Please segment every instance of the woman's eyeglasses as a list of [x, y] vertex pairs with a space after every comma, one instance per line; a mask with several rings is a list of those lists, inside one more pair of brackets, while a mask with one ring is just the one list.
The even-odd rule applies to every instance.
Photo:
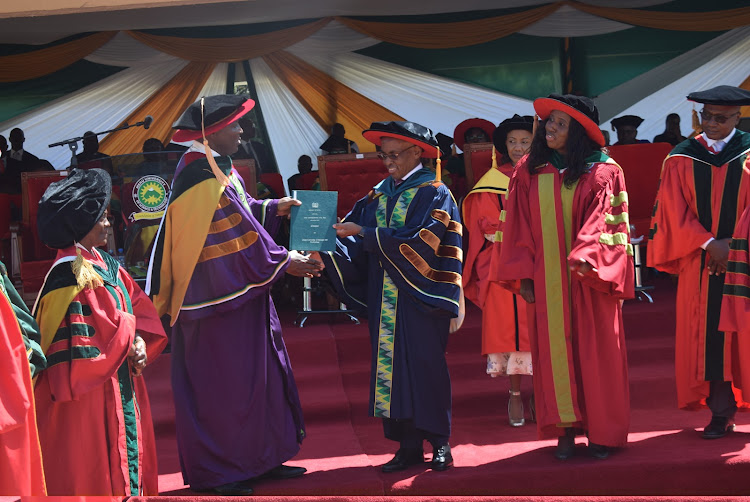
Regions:
[[378, 158], [380, 158], [384, 162], [387, 158], [388, 159], [395, 162], [401, 154], [410, 149], [415, 147], [417, 145], [413, 145], [397, 153], [387, 154], [383, 152], [382, 151], [377, 153]]
[[703, 122], [709, 122], [712, 120], [719, 124], [723, 124], [727, 122], [731, 118], [739, 114], [739, 112], [726, 116], [727, 115], [716, 114], [712, 114], [701, 109], [700, 115]]

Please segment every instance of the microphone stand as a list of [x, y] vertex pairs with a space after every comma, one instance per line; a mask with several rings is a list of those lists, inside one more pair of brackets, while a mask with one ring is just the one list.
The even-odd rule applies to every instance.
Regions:
[[[77, 158], [75, 153], [77, 149], [77, 142], [83, 140], [85, 136], [80, 136], [60, 141], [49, 145], [48, 148], [65, 145], [68, 145], [71, 151], [71, 166], [77, 166]], [[145, 120], [130, 125], [126, 122], [119, 127], [108, 130], [93, 133], [93, 135], [98, 136], [109, 133], [127, 129], [134, 127], [145, 126], [147, 121]], [[150, 127], [150, 120], [149, 125]]]

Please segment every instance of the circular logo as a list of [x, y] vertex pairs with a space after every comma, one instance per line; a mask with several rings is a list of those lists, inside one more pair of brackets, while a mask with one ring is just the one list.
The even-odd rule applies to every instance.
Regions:
[[169, 185], [163, 178], [153, 175], [148, 175], [140, 178], [134, 185], [132, 195], [133, 201], [140, 210], [146, 212], [157, 212], [162, 210], [166, 207], [168, 200]]

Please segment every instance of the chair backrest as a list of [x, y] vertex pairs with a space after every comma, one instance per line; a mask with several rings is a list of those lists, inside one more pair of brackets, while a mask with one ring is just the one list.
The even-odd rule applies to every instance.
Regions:
[[22, 184], [22, 205], [23, 241], [23, 261], [38, 260], [44, 260], [55, 257], [56, 251], [47, 247], [40, 241], [37, 231], [37, 217], [39, 202], [49, 185], [68, 175], [68, 171], [62, 170], [59, 171], [25, 172], [21, 174]]
[[232, 164], [244, 181], [246, 189], [250, 196], [257, 198], [256, 176], [255, 159], [233, 159]]
[[278, 198], [284, 197], [286, 195], [286, 191], [284, 187], [284, 183], [283, 178], [280, 173], [261, 173], [259, 176], [259, 181], [264, 184], [271, 189]]
[[628, 207], [630, 223], [635, 226], [635, 231], [632, 236], [636, 238], [642, 235], [648, 235], [652, 213], [658, 189], [663, 161], [674, 146], [667, 143], [641, 143], [643, 144], [621, 145], [608, 147], [610, 156], [622, 167], [628, 189]]
[[472, 189], [476, 183], [492, 166], [492, 153], [493, 143], [470, 143], [465, 145], [464, 154], [464, 161], [468, 191]]
[[301, 175], [298, 179], [296, 189], [301, 190], [310, 190], [318, 179], [320, 174], [317, 170]]
[[356, 154], [343, 154], [323, 156], [318, 156], [318, 162], [321, 190], [326, 191], [338, 191], [338, 198], [337, 215], [342, 218], [350, 211], [355, 202], [367, 194], [376, 184], [387, 176], [387, 171], [375, 152]]

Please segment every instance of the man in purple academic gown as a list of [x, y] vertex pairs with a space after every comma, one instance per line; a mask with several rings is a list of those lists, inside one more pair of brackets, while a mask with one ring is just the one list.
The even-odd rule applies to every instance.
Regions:
[[184, 480], [194, 490], [207, 490], [219, 495], [251, 495], [253, 479], [260, 477], [287, 478], [301, 476], [306, 469], [282, 464], [297, 454], [305, 432], [297, 389], [270, 291], [272, 285], [284, 272], [299, 276], [318, 276], [323, 264], [277, 245], [272, 238], [282, 220], [299, 201], [291, 198], [258, 201], [249, 196], [229, 157], [237, 151], [242, 130], [236, 121], [253, 107], [255, 102], [239, 95], [208, 96], [191, 105], [174, 125], [174, 141], [194, 141], [178, 164], [167, 209], [160, 225], [150, 264], [147, 288], [160, 315], [169, 314], [173, 326], [171, 361], [178, 447]]
[[337, 251], [322, 256], [332, 280], [349, 306], [367, 309], [372, 351], [369, 414], [382, 419], [386, 438], [399, 442], [400, 447], [392, 460], [380, 467], [385, 472], [399, 471], [414, 465], [423, 465], [423, 440], [430, 442], [434, 453], [429, 467], [440, 472], [454, 465], [449, 443], [451, 421], [451, 387], [445, 353], [453, 318], [461, 316], [462, 227], [457, 206], [448, 189], [435, 172], [422, 166], [420, 158], [435, 158], [439, 152], [436, 141], [428, 128], [411, 122], [375, 122], [362, 136], [382, 148], [379, 154], [390, 175], [373, 188], [370, 193], [358, 201], [342, 223], [333, 225], [337, 230]]

